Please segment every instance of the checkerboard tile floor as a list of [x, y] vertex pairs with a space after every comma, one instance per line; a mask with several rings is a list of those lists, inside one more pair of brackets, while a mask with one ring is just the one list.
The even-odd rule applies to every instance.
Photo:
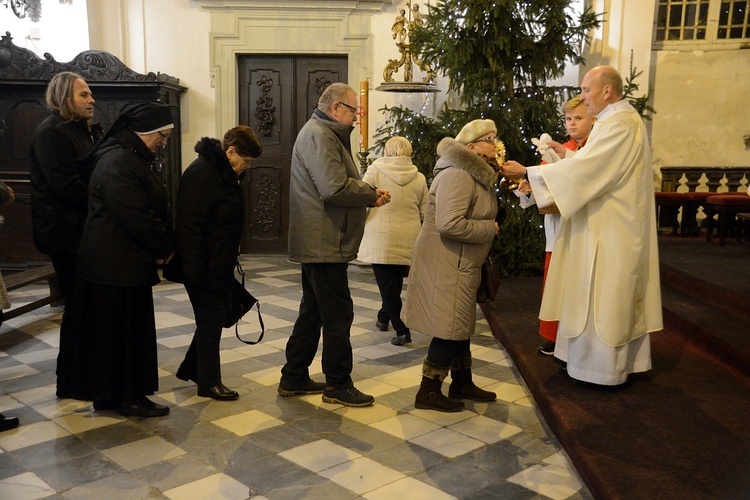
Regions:
[[[355, 362], [353, 377], [357, 388], [376, 397], [375, 405], [364, 409], [323, 403], [320, 395], [281, 399], [276, 392], [286, 341], [297, 314], [300, 297], [300, 268], [282, 256], [242, 256], [249, 289], [259, 298], [267, 332], [263, 343], [251, 347], [236, 340], [233, 330], [225, 330], [221, 350], [223, 382], [240, 393], [239, 401], [221, 402], [196, 396], [196, 387], [173, 376], [191, 339], [194, 326], [190, 303], [182, 286], [164, 281], [154, 289], [159, 350], [160, 391], [153, 399], [172, 408], [169, 416], [155, 419], [125, 418], [111, 412], [95, 412], [90, 403], [55, 398], [55, 371], [61, 310], [45, 308], [9, 321], [0, 328], [0, 412], [21, 418], [20, 428], [0, 433], [0, 499], [71, 498], [157, 498], [382, 499], [517, 498], [588, 499], [592, 498], [555, 438], [544, 424], [521, 378], [478, 310], [477, 332], [472, 341], [475, 382], [499, 395], [494, 403], [467, 403], [467, 410], [450, 414], [415, 409], [413, 403], [429, 338], [414, 332], [412, 345], [397, 347], [388, 342], [394, 333], [378, 331], [373, 324], [381, 300], [370, 268], [352, 265], [348, 274], [356, 311], [351, 336]], [[256, 339], [260, 326], [251, 312], [240, 325], [240, 335]], [[45, 290], [29, 287], [10, 296], [16, 305]], [[319, 356], [310, 369], [314, 379], [323, 380]]]

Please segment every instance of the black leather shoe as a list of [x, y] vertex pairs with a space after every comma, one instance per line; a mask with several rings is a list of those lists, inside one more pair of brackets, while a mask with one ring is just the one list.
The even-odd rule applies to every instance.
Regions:
[[211, 398], [224, 401], [235, 400], [239, 399], [239, 395], [236, 391], [229, 389], [221, 383], [217, 384], [217, 385], [210, 388], [206, 388], [198, 387], [198, 396]]
[[16, 417], [6, 417], [0, 413], [0, 432], [13, 429], [19, 427], [19, 419]]
[[384, 322], [376, 321], [376, 322], [375, 326], [381, 331], [388, 331], [389, 325], [388, 321]]
[[159, 417], [169, 414], [169, 407], [155, 403], [144, 396], [136, 401], [128, 402], [121, 402], [116, 405], [115, 410], [119, 415], [126, 416], [149, 417]]

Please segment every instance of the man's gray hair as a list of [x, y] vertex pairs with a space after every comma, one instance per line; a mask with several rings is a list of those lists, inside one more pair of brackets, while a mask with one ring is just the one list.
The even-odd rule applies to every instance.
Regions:
[[345, 101], [348, 94], [353, 93], [356, 97], [356, 92], [348, 84], [340, 83], [334, 83], [328, 86], [319, 98], [318, 105], [318, 109], [328, 113], [332, 110], [333, 104], [337, 102]]

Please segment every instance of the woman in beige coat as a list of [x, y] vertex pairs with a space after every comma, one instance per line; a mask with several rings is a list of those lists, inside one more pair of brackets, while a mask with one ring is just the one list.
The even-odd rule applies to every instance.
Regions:
[[[489, 161], [495, 157], [496, 127], [492, 120], [474, 120], [465, 126], [455, 139], [445, 138], [437, 145], [439, 159], [434, 169], [435, 176], [429, 191], [425, 219], [415, 244], [410, 275], [402, 317], [409, 328], [433, 337], [423, 367], [423, 378], [414, 404], [417, 408], [459, 412], [465, 406], [460, 400], [494, 401], [497, 396], [493, 393], [479, 389], [472, 381], [471, 369], [470, 338], [475, 331], [476, 311], [476, 295], [480, 280], [480, 269], [498, 229], [495, 219], [497, 212], [497, 200], [494, 186], [497, 175]], [[441, 386], [450, 369], [452, 380], [447, 398], [441, 392]]]
[[385, 143], [385, 156], [372, 163], [363, 177], [364, 182], [390, 192], [392, 201], [383, 207], [369, 209], [357, 259], [371, 264], [383, 303], [377, 314], [376, 328], [386, 332], [390, 321], [397, 335], [390, 340], [393, 345], [403, 345], [411, 342], [410, 331], [400, 318], [402, 307], [401, 295], [404, 277], [411, 263], [412, 250], [423, 220], [428, 191], [425, 177], [411, 161], [412, 149], [411, 143], [404, 137], [394, 136]]

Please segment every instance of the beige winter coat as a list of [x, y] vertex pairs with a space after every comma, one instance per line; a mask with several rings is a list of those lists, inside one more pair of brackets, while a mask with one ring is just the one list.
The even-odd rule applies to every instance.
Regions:
[[362, 180], [369, 185], [388, 190], [391, 196], [391, 202], [381, 207], [368, 209], [363, 238], [359, 248], [358, 259], [367, 263], [397, 265], [410, 265], [414, 243], [419, 232], [424, 214], [428, 192], [425, 176], [418, 171], [409, 157], [384, 157], [378, 159], [370, 165]]
[[437, 151], [440, 157], [434, 170], [435, 176], [428, 195], [425, 219], [415, 244], [405, 303], [402, 312], [402, 319], [409, 328], [427, 335], [449, 340], [467, 340], [474, 333], [476, 317], [476, 293], [480, 279], [480, 268], [488, 253], [496, 232], [494, 223], [497, 211], [497, 202], [494, 185], [497, 174], [483, 158], [453, 139], [445, 138], [439, 143]]

